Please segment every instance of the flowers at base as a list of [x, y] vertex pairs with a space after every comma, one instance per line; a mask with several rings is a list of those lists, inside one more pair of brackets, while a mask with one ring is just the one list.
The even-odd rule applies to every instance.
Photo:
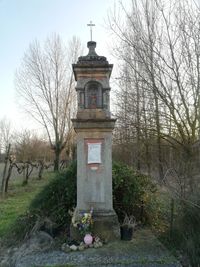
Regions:
[[89, 245], [93, 243], [93, 238], [91, 234], [86, 234], [84, 237], [84, 243], [87, 245]]
[[92, 209], [91, 207], [90, 212], [86, 213], [83, 213], [80, 217], [80, 219], [76, 222], [72, 222], [74, 226], [78, 228], [81, 235], [84, 236], [87, 234], [90, 234], [92, 230], [93, 221], [92, 217], [93, 211], [93, 207]]

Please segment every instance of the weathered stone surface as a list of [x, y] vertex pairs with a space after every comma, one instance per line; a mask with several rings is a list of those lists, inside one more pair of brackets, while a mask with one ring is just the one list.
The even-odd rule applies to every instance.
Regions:
[[[104, 242], [106, 243], [109, 241], [119, 240], [120, 238], [120, 228], [117, 216], [115, 212], [113, 211], [108, 212], [104, 211], [103, 212], [95, 213], [94, 211], [93, 220], [94, 224], [93, 222], [92, 232], [97, 236]], [[70, 229], [70, 233], [72, 237], [73, 235], [73, 239], [77, 240], [82, 241], [82, 238], [78, 229], [71, 224]], [[76, 210], [77, 211], [74, 214], [78, 219], [79, 213], [81, 214], [83, 212]]]
[[93, 246], [95, 248], [99, 248], [99, 244], [98, 243], [94, 243]]
[[[117, 215], [114, 211], [106, 212], [107, 211], [104, 211], [100, 212], [94, 212], [93, 217], [93, 222], [92, 232], [102, 240], [105, 242], [116, 240], [120, 240], [120, 228]], [[76, 240], [82, 241], [82, 237], [80, 234], [79, 230], [71, 224], [70, 229], [70, 235]], [[75, 217], [79, 218], [79, 217], [82, 212], [80, 210], [80, 212], [76, 210], [74, 214]]]
[[53, 243], [53, 239], [50, 235], [45, 232], [40, 231], [35, 233], [16, 251], [16, 255], [17, 253], [19, 257], [22, 254], [30, 254], [35, 252], [36, 251], [44, 251], [48, 250], [52, 247]]
[[70, 248], [72, 251], [77, 251], [78, 247], [75, 245], [71, 245]]
[[84, 113], [82, 110], [77, 112], [77, 119], [82, 120], [90, 120], [88, 119], [97, 120], [102, 120], [107, 118], [107, 114], [106, 111], [105, 111], [101, 109], [84, 109]]
[[78, 64], [87, 64], [89, 62], [93, 62], [97, 63], [108, 64], [108, 62], [106, 58], [107, 57], [97, 55], [96, 51], [95, 50], [96, 46], [96, 42], [94, 41], [89, 41], [87, 44], [87, 46], [89, 49], [88, 55], [84, 56], [80, 56], [78, 59]]
[[[119, 225], [117, 216], [113, 209], [112, 188], [112, 133], [116, 120], [111, 118], [110, 107], [110, 86], [109, 81], [113, 65], [108, 63], [104, 57], [100, 57], [95, 53], [96, 42], [88, 42], [89, 54], [84, 57], [79, 57], [78, 63], [73, 65], [73, 70], [77, 84], [76, 89], [77, 93], [78, 107], [77, 117], [72, 120], [74, 128], [77, 134], [77, 205], [75, 213], [73, 217], [73, 221], [78, 221], [81, 214], [85, 212], [89, 212], [92, 207], [94, 211], [93, 216], [94, 226], [92, 230], [94, 235], [98, 235], [101, 239], [116, 240], [120, 238]], [[72, 238], [80, 240], [80, 235], [75, 227], [72, 224], [70, 234]]]
[[7, 250], [7, 252], [3, 260], [3, 264], [1, 261], [0, 266], [11, 267], [15, 267], [17, 262], [20, 262], [21, 259], [26, 256], [33, 255], [38, 252], [44, 252], [48, 251], [53, 248], [52, 247], [54, 243], [53, 239], [50, 235], [45, 232], [39, 231], [40, 232], [36, 232], [18, 248], [14, 248]]
[[84, 245], [80, 245], [79, 247], [78, 245], [78, 250], [81, 251], [82, 251], [86, 248], [85, 247]]
[[[102, 132], [98, 130], [94, 131], [90, 130], [77, 133], [77, 209], [81, 212], [88, 212], [92, 206], [95, 212], [99, 210], [105, 211], [105, 212], [113, 210], [112, 197], [112, 132], [106, 132], [102, 128]], [[101, 142], [101, 153], [102, 163], [97, 165], [98, 169], [94, 171], [90, 168], [92, 166], [87, 163], [87, 144], [93, 140], [98, 140], [95, 142]]]
[[120, 228], [117, 215], [113, 212], [108, 213], [104, 212], [105, 213], [94, 214], [94, 223], [93, 227], [95, 235], [97, 235], [99, 236], [101, 240], [113, 241], [114, 240], [120, 239]]
[[53, 237], [55, 236], [58, 228], [58, 225], [50, 219], [47, 217], [43, 218], [42, 216], [40, 219], [39, 217], [35, 224], [33, 230], [34, 228], [34, 232], [45, 232], [52, 236]]
[[98, 243], [100, 248], [101, 246], [102, 248], [103, 244], [100, 240]]
[[45, 231], [46, 232], [50, 235], [54, 237], [55, 236], [57, 232], [58, 226], [55, 222], [52, 222], [49, 218], [45, 218], [44, 221], [44, 223], [40, 229], [41, 231]]
[[63, 251], [66, 253], [70, 252], [71, 250], [68, 244], [67, 243], [63, 243], [65, 244], [62, 244], [61, 249]]
[[96, 132], [110, 132], [112, 133], [113, 128], [114, 130], [114, 125], [116, 120], [114, 119], [102, 119], [98, 118], [92, 119], [86, 118], [88, 119], [84, 119], [80, 118], [82, 119], [72, 119], [73, 125], [76, 132], [81, 132], [85, 131], [86, 132], [90, 132], [91, 129], [95, 134], [95, 130], [96, 128]]

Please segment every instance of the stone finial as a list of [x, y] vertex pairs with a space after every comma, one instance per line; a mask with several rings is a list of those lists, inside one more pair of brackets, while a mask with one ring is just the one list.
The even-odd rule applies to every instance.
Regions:
[[96, 42], [94, 41], [89, 41], [87, 44], [87, 46], [89, 50], [88, 54], [86, 56], [82, 56], [78, 58], [78, 62], [77, 62], [78, 64], [91, 63], [104, 64], [108, 64], [108, 62], [106, 58], [107, 57], [101, 56], [99, 56], [96, 52], [95, 50], [96, 46]]
[[89, 41], [87, 44], [87, 46], [89, 49], [88, 55], [86, 56], [98, 56], [95, 50], [96, 46], [96, 42], [94, 41]]

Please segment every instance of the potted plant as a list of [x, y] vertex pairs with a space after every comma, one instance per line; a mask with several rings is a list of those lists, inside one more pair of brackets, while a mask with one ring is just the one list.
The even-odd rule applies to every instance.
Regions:
[[120, 227], [121, 236], [121, 240], [127, 240], [127, 241], [132, 239], [134, 229], [136, 225], [136, 221], [134, 216], [133, 215], [129, 216], [126, 214], [123, 222]]

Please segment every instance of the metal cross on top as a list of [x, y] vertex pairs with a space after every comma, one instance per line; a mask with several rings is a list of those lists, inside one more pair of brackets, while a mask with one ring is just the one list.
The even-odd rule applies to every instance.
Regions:
[[92, 40], [92, 27], [96, 25], [92, 23], [92, 22], [91, 20], [89, 24], [86, 25], [89, 26], [90, 26], [90, 32], [91, 42]]

